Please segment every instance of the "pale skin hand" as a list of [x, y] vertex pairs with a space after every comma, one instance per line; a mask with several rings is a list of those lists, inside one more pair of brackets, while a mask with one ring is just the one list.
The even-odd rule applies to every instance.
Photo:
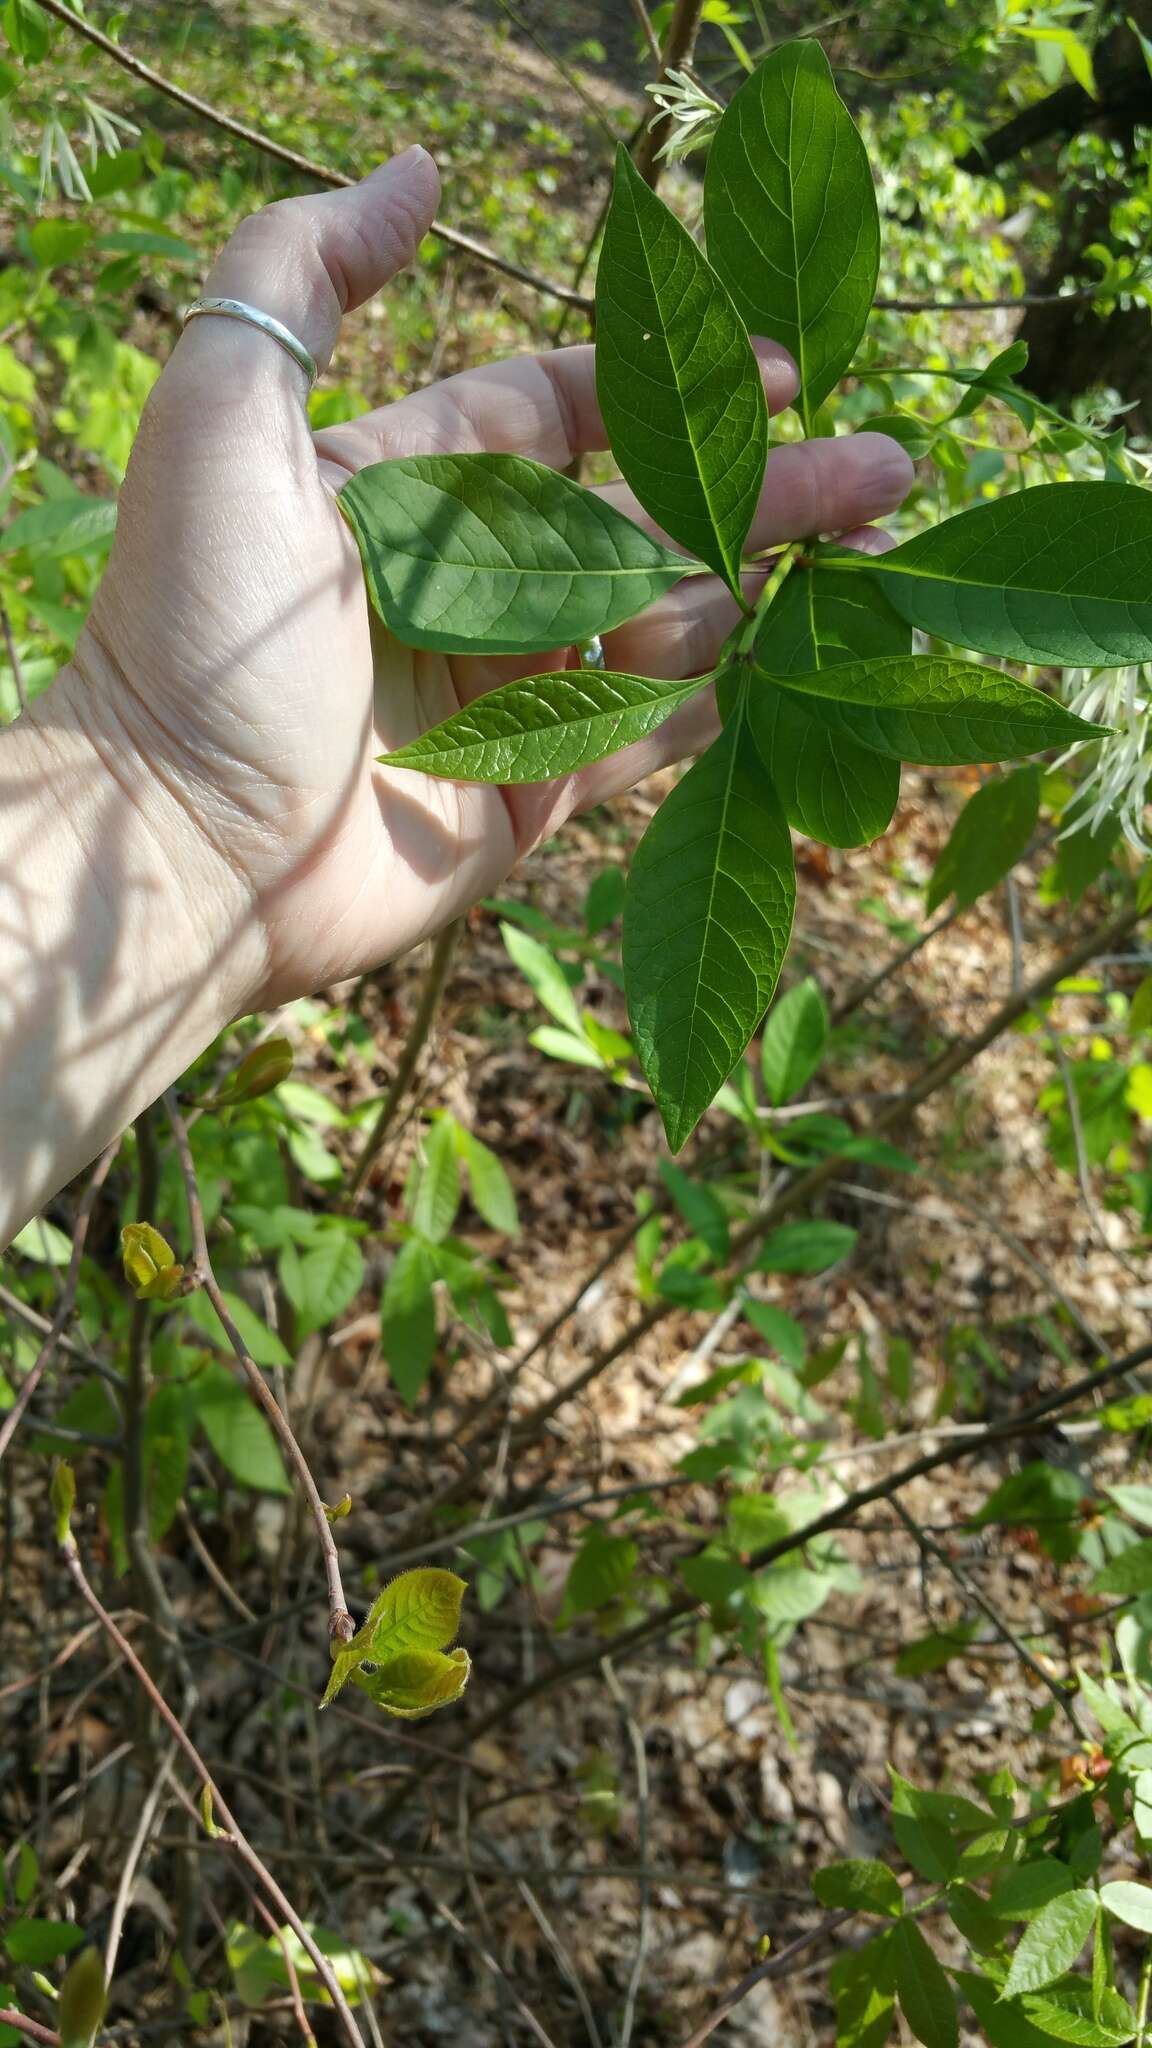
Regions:
[[[0, 743], [0, 1243], [238, 1014], [320, 988], [398, 955], [500, 882], [525, 850], [582, 806], [605, 799], [707, 739], [714, 715], [705, 697], [647, 741], [557, 784], [512, 790], [456, 785], [379, 768], [377, 759], [502, 680], [575, 661], [575, 653], [490, 662], [406, 651], [370, 620], [355, 543], [333, 500], [346, 475], [371, 462], [411, 453], [507, 450], [557, 467], [604, 445], [590, 348], [488, 365], [314, 437], [304, 416], [304, 374], [272, 340], [236, 322], [207, 317], [190, 323], [148, 405], [124, 487], [116, 545], [73, 664]], [[241, 224], [206, 282], [205, 293], [242, 299], [275, 315], [326, 365], [344, 312], [371, 297], [414, 255], [439, 198], [435, 165], [417, 149], [345, 192], [283, 202]], [[911, 484], [911, 464], [894, 442], [868, 434], [775, 451], [749, 545], [754, 551], [813, 532], [848, 532], [865, 547], [884, 543], [856, 527], [895, 508]], [[717, 578], [696, 577], [605, 640], [608, 667], [671, 678], [707, 672], [738, 613]], [[791, 361], [771, 344], [758, 344], [770, 406], [786, 405], [796, 385]], [[615, 504], [643, 518], [626, 489], [609, 487]]]

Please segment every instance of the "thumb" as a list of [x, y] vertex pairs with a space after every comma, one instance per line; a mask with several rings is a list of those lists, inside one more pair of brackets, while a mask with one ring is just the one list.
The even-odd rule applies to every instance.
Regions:
[[[335, 347], [342, 314], [366, 301], [411, 261], [434, 216], [440, 189], [436, 165], [425, 150], [416, 145], [344, 190], [277, 201], [240, 222], [204, 283], [203, 297], [232, 297], [274, 317], [303, 343], [323, 372]], [[233, 387], [237, 396], [267, 390], [304, 395], [305, 373], [275, 341], [244, 321], [206, 315], [189, 323], [170, 361], [168, 381], [210, 380], [212, 398]]]

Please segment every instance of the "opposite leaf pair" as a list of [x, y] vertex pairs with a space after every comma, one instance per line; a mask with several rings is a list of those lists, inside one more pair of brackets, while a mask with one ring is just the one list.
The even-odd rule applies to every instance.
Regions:
[[772, 996], [788, 946], [796, 891], [789, 826], [837, 847], [863, 843], [886, 828], [898, 798], [900, 760], [943, 766], [1019, 758], [1099, 732], [1021, 681], [949, 656], [912, 654], [912, 630], [1017, 662], [1103, 666], [1152, 659], [1152, 494], [1122, 483], [1045, 485], [971, 508], [876, 558], [810, 540], [780, 559], [754, 604], [743, 597], [742, 562], [768, 459], [768, 416], [749, 327], [785, 342], [797, 362], [805, 430], [852, 358], [871, 307], [879, 255], [878, 215], [866, 154], [817, 44], [806, 40], [777, 49], [736, 94], [713, 139], [703, 193], [708, 256], [620, 154], [597, 278], [597, 391], [614, 455], [640, 506], [690, 558], [642, 530], [596, 493], [521, 458], [491, 455], [414, 457], [369, 468], [346, 484], [339, 500], [358, 538], [372, 600], [398, 639], [431, 652], [525, 655], [558, 651], [612, 631], [685, 577], [715, 572], [730, 589], [743, 614], [712, 675], [671, 682], [568, 665], [492, 691], [387, 760], [391, 765], [456, 779], [511, 784], [567, 775], [650, 733], [701, 689], [714, 683], [723, 731], [654, 818], [632, 863], [624, 915], [624, 974], [636, 1049], [675, 1149], [683, 1143], [742, 1055]]

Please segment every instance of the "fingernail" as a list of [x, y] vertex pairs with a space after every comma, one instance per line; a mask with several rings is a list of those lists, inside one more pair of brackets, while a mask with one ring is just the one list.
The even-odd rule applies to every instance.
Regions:
[[420, 159], [431, 161], [428, 150], [417, 144], [411, 146], [398, 155], [388, 160], [385, 167], [394, 170], [414, 165]]

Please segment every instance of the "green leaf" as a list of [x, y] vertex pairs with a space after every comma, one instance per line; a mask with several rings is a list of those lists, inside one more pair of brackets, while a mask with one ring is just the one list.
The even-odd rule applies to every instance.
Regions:
[[471, 1661], [466, 1649], [459, 1648], [447, 1655], [439, 1651], [413, 1650], [391, 1659], [371, 1674], [360, 1671], [353, 1673], [355, 1683], [379, 1706], [396, 1717], [408, 1719], [420, 1718], [461, 1697], [470, 1675]]
[[902, 2013], [915, 2037], [928, 2048], [956, 2048], [959, 2040], [959, 2023], [956, 1999], [944, 1970], [913, 1919], [901, 1919], [892, 1933], [892, 1943], [897, 1995]]
[[572, 989], [558, 961], [540, 942], [510, 923], [502, 923], [500, 929], [506, 949], [542, 1004], [563, 1028], [580, 1041], [583, 1037], [581, 1018]]
[[956, 1834], [980, 1834], [996, 1827], [996, 1816], [962, 1795], [914, 1786], [891, 1766], [889, 1773], [892, 1786], [893, 1813], [913, 1816], [935, 1822]]
[[1146, 1485], [1116, 1484], [1104, 1486], [1103, 1492], [1128, 1516], [1142, 1526], [1152, 1528], [1152, 1486]]
[[1094, 1576], [1093, 1591], [1127, 1597], [1152, 1591], [1152, 1537], [1131, 1545], [1109, 1560]]
[[1038, 821], [1040, 794], [1040, 769], [1033, 765], [987, 782], [969, 800], [958, 817], [935, 866], [926, 891], [926, 911], [931, 914], [953, 892], [958, 908], [967, 908], [1005, 877], [1025, 853]]
[[761, 758], [777, 789], [790, 824], [808, 837], [828, 846], [847, 847], [870, 843], [888, 828], [900, 794], [900, 764], [853, 740], [851, 733], [826, 716], [822, 702], [787, 691], [758, 676], [749, 703], [749, 723]]
[[[424, 1656], [444, 1650], [458, 1632], [465, 1582], [451, 1571], [424, 1566], [401, 1574], [384, 1588], [373, 1603], [364, 1624], [344, 1647], [334, 1647], [332, 1670], [320, 1707], [328, 1705], [346, 1682], [366, 1662], [385, 1670], [398, 1660], [414, 1654]], [[468, 1673], [466, 1665], [457, 1690], [462, 1690]], [[407, 1679], [413, 1686], [420, 1681], [413, 1671]], [[391, 1712], [407, 1712], [403, 1706], [391, 1706]], [[429, 1707], [418, 1707], [410, 1711], [429, 1711]]]
[[739, 713], [662, 804], [633, 857], [625, 906], [623, 956], [631, 1022], [638, 1056], [660, 1110], [673, 1152], [683, 1144], [743, 1053], [772, 996], [787, 947], [795, 901], [795, 879], [788, 825]]
[[849, 1949], [836, 1957], [830, 1972], [830, 1985], [836, 2004], [836, 2048], [884, 2048], [890, 2037], [895, 2014], [894, 1979], [891, 1929], [857, 1950]]
[[959, 645], [1022, 662], [1107, 667], [1152, 659], [1152, 491], [1126, 484], [1094, 482], [1038, 485], [973, 507], [910, 539], [868, 567], [894, 606], [913, 626]]
[[1096, 1891], [1084, 1889], [1065, 1894], [1051, 1901], [1027, 1927], [1014, 1954], [1004, 1989], [1005, 1997], [1042, 1989], [1054, 1982], [1076, 1961], [1094, 1928], [1099, 1907]]
[[408, 646], [452, 652], [483, 651], [530, 654], [581, 642], [630, 618], [679, 580], [692, 565], [640, 530], [605, 500], [542, 464], [503, 454], [413, 456], [368, 466], [345, 484], [337, 500], [358, 541], [371, 600], [390, 629]]
[[813, 1891], [820, 1904], [830, 1909], [843, 1908], [899, 1917], [904, 1909], [903, 1893], [896, 1877], [886, 1865], [876, 1860], [849, 1860], [831, 1865], [817, 1871], [812, 1878]]
[[767, 410], [760, 367], [729, 294], [686, 230], [644, 182], [621, 145], [597, 275], [597, 395], [616, 461], [640, 502], [665, 531], [719, 572], [738, 596], [740, 555], [761, 492], [768, 446]]
[[1040, 1994], [1027, 1995], [1020, 2000], [1020, 2010], [1046, 2037], [1077, 2044], [1079, 2048], [1123, 2048], [1137, 2031], [1135, 2015], [1125, 1999], [1110, 1988], [1105, 1988], [1095, 2011], [1092, 1985], [1087, 1982], [1073, 1978]]
[[774, 1304], [748, 1299], [742, 1305], [742, 1315], [793, 1370], [799, 1372], [804, 1364], [806, 1353], [806, 1339], [801, 1325], [791, 1316]]
[[335, 1227], [320, 1233], [312, 1247], [300, 1252], [290, 1245], [278, 1264], [279, 1277], [298, 1317], [298, 1334], [301, 1339], [332, 1323], [350, 1305], [364, 1282], [364, 1258], [357, 1241], [345, 1231]]
[[0, 18], [7, 41], [13, 51], [29, 63], [38, 62], [47, 52], [50, 45], [49, 19], [34, 0], [7, 0]]
[[639, 1554], [637, 1544], [629, 1538], [613, 1536], [596, 1529], [586, 1538], [570, 1569], [565, 1589], [565, 1607], [571, 1613], [583, 1613], [605, 1607], [623, 1591], [633, 1577]]
[[[292, 1357], [277, 1334], [254, 1312], [242, 1298], [228, 1290], [221, 1289], [222, 1297], [242, 1341], [255, 1363], [261, 1366], [287, 1366], [292, 1364]], [[186, 1297], [180, 1306], [188, 1318], [216, 1348], [231, 1354], [231, 1344], [207, 1296], [199, 1291]]]
[[755, 639], [756, 666], [777, 680], [841, 665], [912, 653], [912, 629], [890, 603], [873, 579], [865, 574], [853, 577], [823, 567], [793, 567], [769, 607]]
[[880, 234], [874, 186], [865, 148], [836, 90], [826, 58], [816, 41], [806, 39], [779, 46], [734, 96], [712, 141], [705, 179], [704, 214], [709, 254], [752, 332], [773, 337], [789, 349], [798, 367], [805, 427], [849, 365], [868, 318], [878, 273]]
[[58, 1267], [67, 1267], [72, 1257], [72, 1241], [64, 1232], [45, 1218], [36, 1217], [24, 1226], [11, 1241], [9, 1248], [36, 1262]]
[[13, 1920], [3, 1932], [3, 1945], [12, 1964], [43, 1968], [84, 1943], [84, 1929], [72, 1923], [31, 1917]]
[[1101, 1902], [1108, 1911], [1125, 1925], [1146, 1933], [1152, 1933], [1152, 1887], [1131, 1882], [1117, 1881], [1104, 1884], [1100, 1891]]
[[707, 678], [671, 683], [589, 669], [548, 673], [506, 685], [483, 696], [395, 753], [380, 757], [388, 766], [406, 768], [455, 780], [510, 784], [540, 782], [570, 773], [646, 736], [705, 685]]
[[822, 992], [813, 977], [808, 977], [778, 998], [769, 1012], [763, 1029], [760, 1051], [762, 1073], [770, 1101], [778, 1108], [800, 1094], [819, 1064], [828, 1035], [829, 1019]]
[[757, 1256], [756, 1265], [759, 1270], [797, 1274], [813, 1274], [822, 1272], [852, 1252], [858, 1234], [853, 1228], [830, 1220], [810, 1219], [781, 1225], [766, 1237]]
[[1086, 724], [1052, 698], [1002, 672], [951, 657], [904, 655], [869, 658], [779, 679], [786, 691], [818, 701], [819, 714], [850, 738], [899, 761], [945, 766], [1017, 758], [1101, 735], [1105, 728]]
[[972, 2009], [992, 2048], [1051, 2048], [1050, 2037], [1032, 2024], [1019, 2006], [1001, 2000], [995, 1983], [983, 1976], [967, 1972], [958, 1972], [956, 1979], [958, 1989]]
[[116, 525], [117, 508], [115, 503], [74, 494], [62, 499], [50, 500], [22, 512], [8, 523], [0, 540], [0, 553], [12, 553], [24, 547], [40, 558], [53, 558], [89, 553], [110, 543]]
[[270, 1425], [246, 1389], [224, 1365], [209, 1361], [190, 1383], [191, 1402], [195, 1415], [222, 1465], [243, 1485], [257, 1491], [286, 1494], [291, 1491], [278, 1445]]
[[1008, 1871], [994, 1886], [989, 1902], [989, 1909], [996, 1917], [1008, 1919], [1028, 1919], [1033, 1917], [1053, 1899], [1077, 1888], [1077, 1881], [1071, 1870], [1057, 1858], [1046, 1857], [1042, 1861], [1022, 1864]]
[[446, 1649], [459, 1631], [463, 1599], [468, 1584], [453, 1572], [438, 1567], [420, 1567], [400, 1574], [377, 1595], [355, 1640], [370, 1649], [374, 1661], [381, 1662], [412, 1650], [429, 1651]]
[[894, 1667], [898, 1676], [915, 1677], [945, 1668], [952, 1659], [963, 1654], [965, 1649], [977, 1633], [978, 1623], [956, 1623], [945, 1633], [932, 1632], [905, 1644], [897, 1654]]
[[843, 716], [827, 715], [821, 702], [778, 687], [786, 678], [856, 661], [909, 654], [913, 633], [870, 579], [805, 568], [791, 571], [769, 609], [757, 638], [756, 657], [761, 672], [750, 700], [749, 716], [760, 752], [794, 828], [823, 843], [837, 846], [867, 843], [887, 829], [899, 795], [899, 767], [853, 737]]
[[1092, 796], [1078, 794], [1068, 806], [1061, 821], [1063, 834], [1057, 843], [1054, 880], [1058, 891], [1071, 902], [1078, 903], [1088, 889], [1101, 875], [1107, 867], [1120, 836], [1121, 822], [1117, 813], [1107, 817], [1097, 826], [1091, 827], [1085, 815], [1093, 806]]
[[424, 1132], [416, 1163], [414, 1191], [411, 1199], [410, 1222], [417, 1235], [434, 1244], [442, 1242], [450, 1232], [460, 1205], [460, 1181], [455, 1122], [448, 1116], [441, 1116]]
[[97, 1948], [90, 1946], [82, 1950], [69, 1967], [61, 1984], [57, 2009], [61, 2048], [89, 2048], [103, 2017], [106, 2001], [106, 1987], [102, 1955]]
[[478, 1213], [493, 1230], [509, 1235], [517, 1234], [520, 1226], [515, 1195], [508, 1174], [496, 1154], [462, 1125], [455, 1123], [453, 1127], [459, 1155], [467, 1168], [471, 1200]]
[[394, 1385], [408, 1406], [412, 1406], [426, 1383], [435, 1356], [437, 1332], [434, 1287], [436, 1271], [430, 1247], [414, 1236], [402, 1244], [388, 1275], [381, 1303], [381, 1346]]

